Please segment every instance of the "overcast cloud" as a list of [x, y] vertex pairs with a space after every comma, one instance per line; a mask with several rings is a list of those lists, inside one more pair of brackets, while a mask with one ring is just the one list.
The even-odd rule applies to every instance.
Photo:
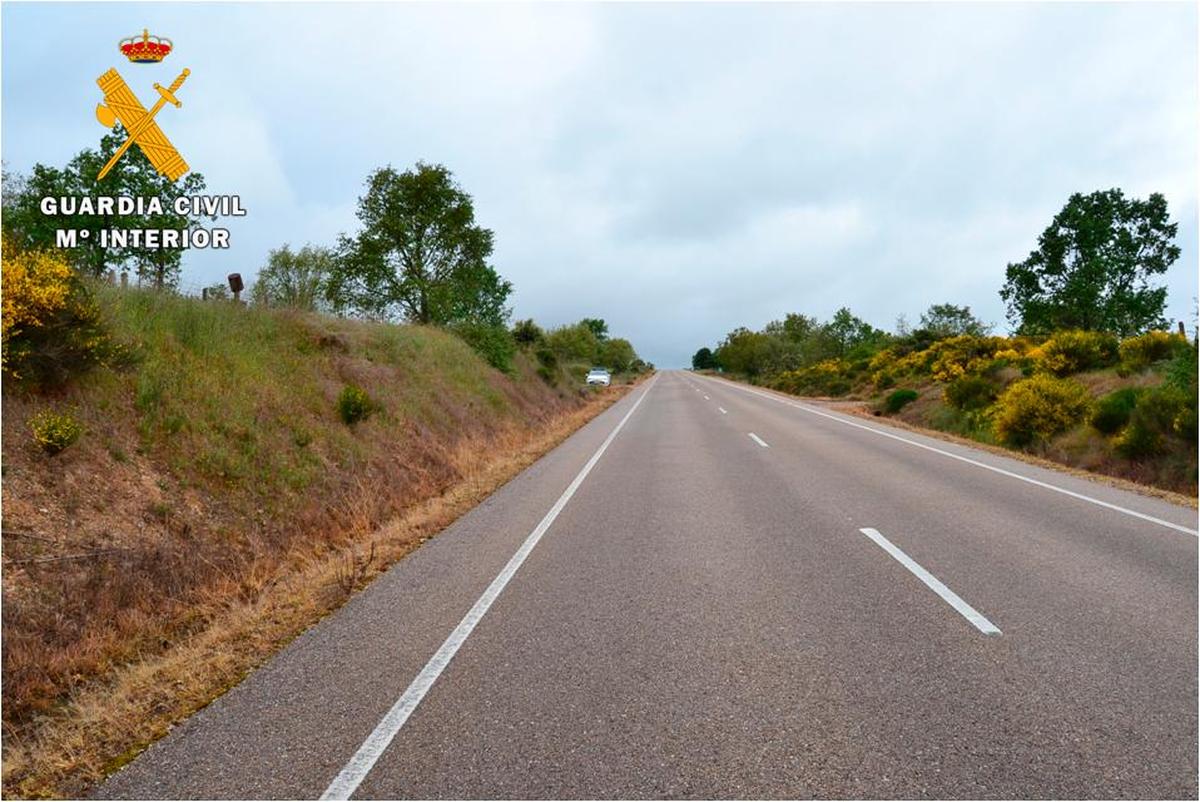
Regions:
[[[825, 318], [843, 304], [882, 329], [939, 301], [966, 304], [1004, 331], [1004, 310], [998, 295], [1006, 263], [1022, 259], [1071, 192], [1117, 187], [1135, 195], [1163, 191], [1179, 227], [1183, 256], [1168, 275], [1169, 315], [1192, 325], [1197, 284], [1197, 10], [1195, 4], [913, 5], [237, 5], [7, 4], [3, 6], [3, 158], [8, 168], [26, 172], [35, 162], [59, 165], [99, 140], [96, 76], [116, 65], [142, 99], [189, 66], [181, 108], [161, 111], [161, 125], [213, 193], [240, 193], [249, 216], [231, 223], [233, 249], [185, 255], [184, 283], [211, 284], [233, 270], [252, 276], [273, 246], [332, 242], [355, 228], [354, 205], [368, 171], [387, 163], [404, 169], [419, 160], [445, 163], [475, 200], [478, 219], [496, 232], [495, 266], [515, 284], [514, 315], [551, 325], [599, 315], [659, 366], [677, 366], [739, 324], [758, 327], [793, 310]], [[174, 39], [177, 51], [158, 67], [124, 63], [115, 42], [144, 28]]]

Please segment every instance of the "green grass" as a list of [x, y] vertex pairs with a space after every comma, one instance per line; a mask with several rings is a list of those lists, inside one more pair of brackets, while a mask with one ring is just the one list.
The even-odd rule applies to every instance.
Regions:
[[[213, 490], [228, 492], [232, 487], [268, 512], [290, 503], [333, 467], [349, 469], [375, 457], [381, 439], [406, 436], [409, 425], [434, 436], [453, 437], [460, 429], [490, 425], [518, 414], [498, 372], [486, 364], [460, 339], [439, 329], [362, 322], [290, 312], [248, 308], [228, 302], [206, 302], [155, 292], [102, 288], [99, 296], [119, 340], [135, 343], [135, 364], [117, 380], [103, 374], [87, 378], [97, 407], [116, 408], [123, 393], [132, 397], [141, 452], [167, 462], [173, 474]], [[364, 388], [377, 407], [351, 431], [337, 416], [337, 394], [349, 383]]]

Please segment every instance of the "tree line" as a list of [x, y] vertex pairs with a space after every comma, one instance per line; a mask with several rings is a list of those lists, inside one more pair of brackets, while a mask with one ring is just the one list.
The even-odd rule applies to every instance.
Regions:
[[[1013, 334], [1043, 338], [1060, 330], [1104, 331], [1124, 338], [1165, 327], [1166, 287], [1154, 283], [1180, 256], [1180, 248], [1174, 243], [1179, 224], [1171, 222], [1165, 198], [1156, 192], [1144, 200], [1126, 197], [1120, 189], [1074, 194], [1039, 237], [1036, 248], [1023, 261], [1008, 264], [1001, 294]], [[992, 328], [975, 317], [969, 307], [945, 303], [930, 306], [914, 329], [901, 316], [892, 333], [872, 327], [843, 306], [827, 323], [801, 314], [789, 314], [755, 332], [742, 326], [729, 333], [715, 348], [701, 347], [692, 358], [694, 369], [721, 369], [756, 379], [807, 368], [829, 360], [861, 361], [893, 345], [907, 351], [919, 351], [940, 340], [964, 335], [985, 336]]]
[[[646, 367], [627, 340], [609, 337], [603, 321], [589, 319], [545, 333], [529, 320], [509, 331], [511, 285], [490, 262], [494, 250], [495, 234], [477, 222], [472, 199], [445, 166], [420, 162], [404, 172], [389, 166], [372, 171], [357, 202], [358, 231], [340, 236], [333, 246], [307, 244], [295, 250], [287, 243], [269, 253], [248, 293], [253, 305], [281, 307], [384, 321], [405, 322], [445, 327], [456, 332], [496, 366], [506, 370], [519, 344], [535, 347], [567, 362], [595, 362], [619, 372]], [[100, 186], [94, 177], [122, 141], [119, 126], [101, 140], [99, 150], [85, 149], [61, 169], [36, 164], [28, 176], [4, 172], [4, 237], [15, 249], [33, 251], [54, 248], [56, 229], [68, 227], [96, 232], [103, 228], [184, 228], [197, 224], [200, 218], [173, 213], [173, 202], [177, 197], [204, 192], [206, 180], [196, 172], [175, 183], [159, 175], [139, 149], [130, 149]], [[64, 253], [80, 276], [104, 278], [113, 272], [134, 273], [139, 283], [165, 291], [178, 288], [183, 248], [100, 248], [94, 235], [79, 249]], [[164, 215], [47, 217], [38, 206], [43, 196], [96, 196], [101, 195], [155, 196], [163, 200]], [[206, 288], [206, 297], [228, 297], [224, 284]]]

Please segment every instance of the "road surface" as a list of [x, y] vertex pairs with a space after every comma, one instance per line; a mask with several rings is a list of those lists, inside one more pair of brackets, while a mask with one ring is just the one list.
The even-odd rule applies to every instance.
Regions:
[[711, 378], [666, 371], [626, 397], [304, 635], [234, 689], [180, 726], [96, 790], [100, 797], [466, 797], [1191, 797], [1197, 797], [1197, 518], [1192, 509]]

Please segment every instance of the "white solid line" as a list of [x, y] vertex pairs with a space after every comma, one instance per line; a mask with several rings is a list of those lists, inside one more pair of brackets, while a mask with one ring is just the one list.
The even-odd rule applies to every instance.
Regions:
[[1200, 534], [1196, 531], [1168, 521], [1079, 493], [1064, 488], [991, 465], [869, 426], [858, 423], [794, 402], [763, 392], [744, 387], [734, 382], [725, 382], [730, 386], [748, 393], [761, 396], [840, 423], [914, 446], [1055, 492], [1194, 536]]
[[727, 411], [722, 407], [718, 407], [718, 410], [723, 414], [727, 414]]
[[759, 437], [754, 433], [750, 431], [749, 437], [762, 447], [767, 448], [769, 447], [768, 444]]
[[881, 547], [951, 606], [981, 632], [986, 635], [1000, 635], [1001, 630], [901, 550], [875, 529], [863, 527], [860, 531]]
[[614, 439], [648, 394], [657, 379], [656, 375], [642, 394], [607, 437], [474, 605], [463, 618], [321, 796], [324, 800], [347, 800], [352, 795], [493, 603], [552, 524]]

